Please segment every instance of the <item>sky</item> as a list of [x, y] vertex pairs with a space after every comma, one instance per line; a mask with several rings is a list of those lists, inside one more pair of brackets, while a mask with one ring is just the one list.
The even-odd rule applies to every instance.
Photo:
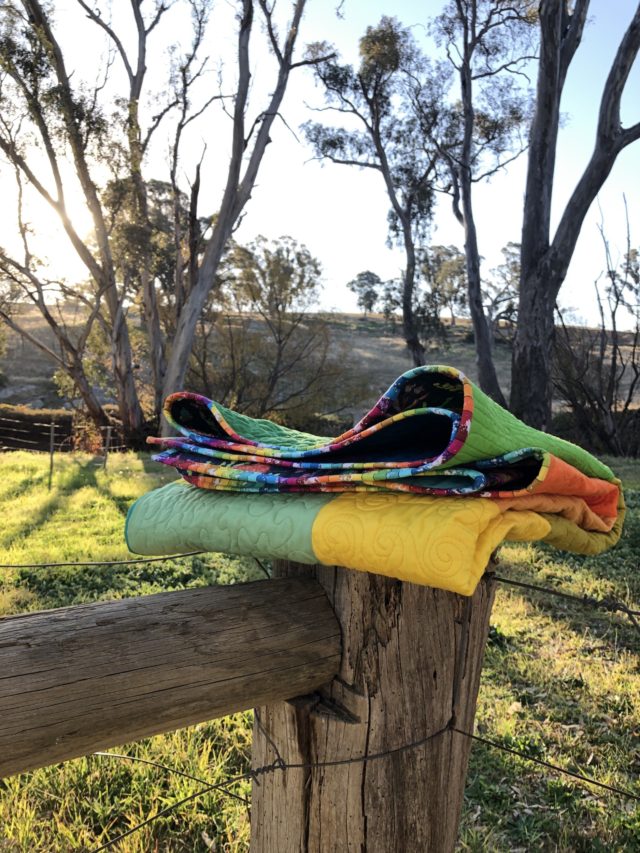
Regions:
[[[306, 243], [324, 264], [325, 279], [324, 306], [355, 311], [355, 297], [344, 287], [360, 270], [371, 269], [384, 279], [398, 276], [403, 265], [403, 252], [387, 248], [386, 214], [389, 206], [381, 176], [371, 170], [313, 162], [307, 146], [279, 128], [280, 135], [265, 161], [257, 188], [238, 236], [247, 237], [255, 232], [268, 234], [289, 233]], [[633, 0], [593, 0], [587, 30], [569, 73], [562, 103], [564, 125], [560, 133], [553, 199], [554, 222], [556, 223], [593, 149], [599, 100], [612, 58], [635, 7]], [[487, 271], [501, 262], [501, 247], [520, 238], [527, 159], [523, 156], [492, 180], [475, 188], [475, 206], [480, 248]], [[623, 194], [627, 196], [633, 241], [640, 245], [640, 142], [621, 153], [599, 199], [615, 258], [625, 252], [625, 222]], [[597, 319], [592, 283], [603, 267], [604, 257], [597, 225], [602, 217], [595, 204], [586, 219], [561, 296], [561, 305], [572, 308], [588, 322]], [[357, 62], [358, 40], [368, 26], [390, 11], [388, 2], [347, 0], [342, 21], [328, 14], [326, 3], [311, 2], [305, 24], [307, 32], [332, 39], [344, 57]], [[395, 0], [392, 13], [405, 25], [413, 25], [417, 38], [426, 20], [441, 10], [442, 2]], [[462, 229], [453, 216], [449, 199], [441, 198], [435, 217], [432, 243], [464, 245]], [[623, 102], [623, 124], [640, 121], [640, 68], [636, 62]], [[304, 100], [319, 107], [323, 96], [308, 80], [295, 82], [304, 92]], [[292, 88], [283, 109], [290, 125], [298, 110], [291, 104], [298, 91]]]
[[[322, 308], [356, 311], [355, 296], [344, 286], [361, 271], [370, 269], [385, 279], [399, 277], [403, 266], [402, 250], [388, 248], [386, 216], [389, 205], [380, 173], [314, 161], [299, 126], [306, 120], [318, 118], [307, 106], [322, 106], [323, 98], [308, 68], [294, 70], [282, 109], [283, 120], [275, 123], [255, 188], [235, 238], [247, 242], [259, 233], [271, 238], [288, 235], [305, 244], [323, 265]], [[556, 223], [593, 149], [599, 99], [614, 52], [635, 8], [635, 0], [592, 0], [589, 24], [568, 75], [562, 106], [564, 121], [560, 136], [553, 198]], [[615, 167], [583, 227], [559, 303], [590, 323], [597, 319], [593, 283], [605, 264], [597, 223], [604, 217], [614, 257], [621, 258], [626, 246], [623, 194], [627, 196], [633, 244], [640, 245], [640, 142], [619, 155]], [[330, 40], [346, 61], [358, 62], [358, 41], [366, 29], [390, 11], [429, 48], [425, 24], [442, 9], [442, 0], [396, 0], [391, 8], [380, 0], [344, 0], [341, 18], [335, 15], [336, 0], [309, 0], [299, 36], [300, 49], [307, 41]], [[484, 184], [476, 186], [474, 199], [480, 247], [485, 271], [501, 263], [500, 247], [520, 239], [526, 160], [524, 156]], [[211, 112], [191, 128], [182, 171], [185, 187], [206, 144], [202, 176], [201, 213], [212, 213], [218, 208], [225, 174], [232, 123], [219, 111]], [[78, 77], [96, 69], [103, 44], [94, 26], [79, 19], [75, 0], [56, 0], [54, 7], [70, 65]], [[214, 86], [216, 61], [222, 61], [225, 75], [234, 67], [234, 4], [229, 0], [217, 0], [205, 48], [213, 64], [205, 86]], [[78, 275], [58, 225], [42, 218], [43, 212], [34, 201], [32, 211], [33, 224], [46, 236], [49, 254], [59, 274]], [[463, 230], [454, 219], [448, 198], [442, 198], [436, 210], [430, 242], [463, 246]], [[261, 109], [273, 75], [273, 61], [264, 47], [257, 43], [253, 47], [253, 110]], [[156, 33], [155, 51], [163, 50], [162, 40], [188, 41], [188, 18], [172, 11]], [[640, 67], [634, 67], [623, 101], [623, 124], [640, 121]], [[146, 168], [148, 177], [167, 178], [168, 128], [160, 132]], [[119, 0], [112, 5], [113, 21], [127, 37], [129, 5]], [[78, 198], [69, 197], [77, 224], [88, 221]], [[6, 203], [0, 211], [0, 223], [4, 232], [11, 205]], [[4, 171], [5, 200], [12, 194]], [[156, 66], [151, 55], [148, 64], [152, 75]], [[120, 73], [114, 65], [114, 84]], [[166, 60], [159, 65], [166, 72]]]

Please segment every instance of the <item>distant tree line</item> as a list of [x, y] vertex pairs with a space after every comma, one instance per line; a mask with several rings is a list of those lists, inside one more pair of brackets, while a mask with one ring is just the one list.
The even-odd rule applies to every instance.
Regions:
[[[422, 339], [445, 338], [445, 319], [452, 326], [456, 325], [456, 318], [469, 317], [467, 276], [465, 255], [455, 246], [432, 245], [418, 251], [412, 302], [414, 321]], [[500, 335], [501, 326], [515, 331], [520, 270], [519, 257], [520, 245], [512, 242], [502, 249], [503, 262], [484, 279], [482, 290], [483, 307], [493, 340]], [[361, 272], [345, 286], [356, 296], [357, 304], [365, 315], [378, 310], [394, 326], [394, 316], [402, 307], [403, 280], [382, 280], [379, 275], [369, 270]]]

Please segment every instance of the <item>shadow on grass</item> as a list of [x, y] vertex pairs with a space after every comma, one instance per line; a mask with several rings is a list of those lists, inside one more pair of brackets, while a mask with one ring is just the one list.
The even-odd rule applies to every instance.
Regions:
[[[17, 540], [31, 536], [43, 527], [58, 512], [62, 510], [69, 496], [75, 491], [86, 486], [98, 488], [96, 477], [96, 461], [101, 457], [95, 457], [85, 462], [76, 464], [75, 470], [67, 470], [60, 472], [53, 482], [53, 487], [47, 500], [21, 525], [12, 532], [11, 539], [4, 543], [4, 547], [8, 548]], [[24, 488], [19, 489], [17, 497], [27, 492], [34, 482], [32, 478], [25, 482]], [[38, 478], [37, 486], [44, 487], [44, 483], [47, 477]]]

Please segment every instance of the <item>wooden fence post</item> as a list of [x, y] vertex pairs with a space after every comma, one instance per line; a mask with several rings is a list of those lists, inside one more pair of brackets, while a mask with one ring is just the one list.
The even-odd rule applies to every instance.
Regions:
[[[333, 681], [313, 694], [257, 708], [253, 747], [253, 768], [260, 767], [281, 757], [285, 763], [308, 765], [390, 753], [368, 761], [313, 768], [283, 770], [261, 776], [252, 791], [252, 853], [428, 853], [450, 853], [455, 847], [471, 740], [452, 731], [451, 725], [472, 732], [482, 662], [495, 590], [489, 573], [471, 598], [345, 569], [276, 562], [276, 576], [315, 575], [323, 586], [342, 626], [343, 652], [340, 672]], [[420, 747], [400, 749], [409, 743], [434, 736]]]
[[50, 492], [52, 485], [52, 479], [54, 459], [55, 433], [55, 422], [50, 423], [49, 448], [49, 464], [48, 485], [48, 489]]
[[111, 439], [111, 425], [106, 426], [106, 437], [104, 445], [104, 455], [103, 470], [106, 470]]

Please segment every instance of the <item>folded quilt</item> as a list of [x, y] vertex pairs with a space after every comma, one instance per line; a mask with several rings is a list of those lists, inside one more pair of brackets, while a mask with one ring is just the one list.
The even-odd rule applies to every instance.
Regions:
[[[578, 446], [531, 428], [497, 405], [454, 367], [422, 366], [403, 374], [353, 428], [332, 439], [295, 431], [269, 421], [249, 418], [197, 394], [182, 392], [168, 397], [164, 415], [180, 436], [148, 439], [162, 450], [153, 458], [176, 468], [192, 488], [172, 486], [139, 499], [129, 517], [127, 534], [130, 547], [139, 553], [154, 554], [193, 548], [268, 556], [284, 556], [304, 562], [333, 562], [458, 591], [473, 590], [492, 550], [505, 538], [528, 541], [543, 539], [578, 553], [598, 553], [616, 543], [621, 531], [624, 506], [619, 482], [608, 467]], [[266, 525], [258, 542], [242, 528], [243, 508], [271, 508], [266, 516], [305, 510], [308, 535], [304, 559], [294, 556], [289, 546], [274, 552]], [[158, 526], [154, 520], [165, 500], [173, 501], [182, 521]], [[238, 540], [231, 549], [220, 527], [219, 510], [238, 527]], [[452, 569], [437, 554], [455, 553], [459, 569]], [[406, 535], [416, 548], [392, 544]], [[198, 507], [198, 522], [188, 521], [192, 508]], [[250, 550], [238, 550], [242, 541]]]
[[528, 542], [542, 540], [579, 553], [596, 553], [612, 545], [619, 535], [623, 512], [619, 515], [613, 530], [606, 534], [590, 534], [560, 516], [502, 506], [499, 501], [482, 498], [439, 497], [381, 493], [312, 494], [240, 493], [202, 489], [177, 481], [146, 494], [132, 505], [127, 519], [126, 536], [129, 549], [138, 554], [151, 555], [177, 553], [185, 550], [214, 551], [274, 559], [281, 558], [309, 564], [321, 563], [376, 573], [471, 596], [494, 550], [505, 540]]

